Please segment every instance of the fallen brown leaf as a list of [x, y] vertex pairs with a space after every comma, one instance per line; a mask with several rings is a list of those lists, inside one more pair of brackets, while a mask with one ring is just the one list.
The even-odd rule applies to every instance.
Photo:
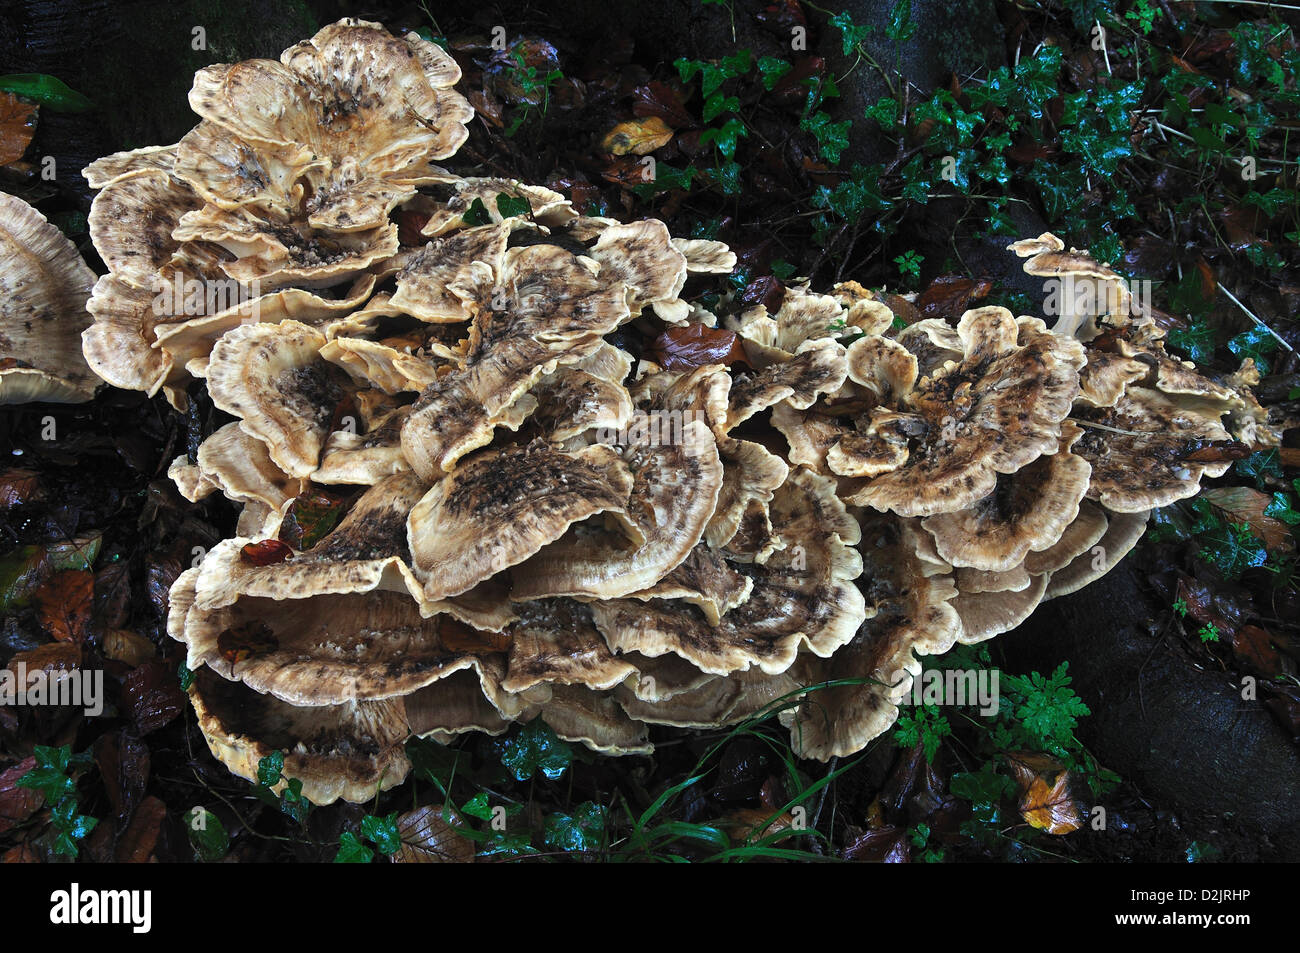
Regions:
[[1282, 659], [1272, 644], [1272, 636], [1268, 631], [1259, 626], [1247, 624], [1243, 626], [1231, 635], [1231, 646], [1234, 657], [1241, 663], [1260, 674], [1270, 678], [1282, 672]]
[[125, 676], [122, 685], [123, 700], [128, 713], [139, 735], [145, 735], [165, 725], [178, 716], [184, 709], [187, 700], [180, 688], [174, 664], [166, 661], [153, 661], [137, 667]]
[[915, 305], [923, 318], [936, 318], [954, 322], [967, 310], [971, 301], [984, 298], [992, 291], [992, 281], [969, 278], [957, 275], [945, 275], [937, 278], [918, 297]]
[[661, 81], [652, 81], [648, 85], [636, 87], [633, 92], [633, 114], [638, 117], [654, 117], [660, 119], [673, 128], [680, 128], [692, 125], [692, 117], [685, 107], [681, 93], [673, 87]]
[[81, 667], [82, 652], [79, 644], [71, 642], [53, 642], [27, 651], [16, 653], [5, 667], [17, 674], [20, 664], [24, 666], [30, 683], [35, 673], [39, 671], [52, 672], [71, 672]]
[[1019, 809], [1022, 816], [1031, 826], [1055, 835], [1064, 835], [1079, 829], [1083, 824], [1083, 819], [1074, 800], [1070, 795], [1068, 772], [1061, 772], [1050, 787], [1042, 777], [1035, 778], [1021, 800]]
[[397, 829], [402, 842], [400, 850], [393, 856], [393, 861], [399, 863], [472, 863], [475, 857], [475, 842], [456, 832], [456, 827], [465, 826], [464, 820], [452, 809], [444, 820], [442, 805], [429, 805], [400, 815], [397, 820]]
[[17, 786], [18, 780], [35, 768], [35, 757], [30, 757], [0, 773], [0, 834], [4, 834], [16, 825], [23, 822], [38, 810], [44, 802], [43, 796], [37, 791]]
[[730, 365], [738, 362], [749, 364], [737, 335], [731, 330], [710, 328], [703, 325], [672, 326], [653, 341], [648, 350], [649, 357], [666, 370], [695, 368], [710, 364], [721, 364]]
[[842, 855], [845, 860], [860, 862], [889, 863], [910, 863], [910, 854], [907, 831], [901, 827], [888, 826], [865, 832], [856, 838], [844, 848]]
[[134, 812], [144, 795], [151, 771], [151, 756], [148, 746], [125, 731], [102, 735], [93, 746], [93, 754], [103, 782], [106, 795], [119, 825], [125, 822]]
[[485, 90], [471, 90], [467, 96], [477, 115], [481, 116], [492, 125], [498, 128], [503, 128], [504, 124], [502, 114], [502, 105]]
[[736, 844], [753, 843], [776, 834], [792, 835], [798, 833], [794, 827], [794, 819], [790, 812], [784, 812], [773, 818], [773, 811], [767, 808], [740, 808], [728, 812], [714, 823]]
[[140, 863], [157, 862], [154, 853], [167, 812], [164, 802], [151, 794], [142, 801], [116, 846], [115, 859], [117, 863]]
[[40, 858], [35, 849], [28, 844], [21, 844], [10, 849], [0, 856], [0, 863], [40, 863]]
[[135, 667], [152, 659], [156, 656], [155, 646], [150, 640], [129, 630], [121, 629], [112, 629], [103, 638], [103, 652], [105, 656], [130, 666]]
[[618, 156], [631, 154], [643, 156], [667, 144], [673, 137], [673, 131], [659, 116], [650, 116], [645, 118], [618, 123], [602, 140], [602, 147], [605, 151]]
[[12, 93], [5, 91], [0, 93], [0, 167], [16, 161], [22, 157], [31, 141], [35, 131], [38, 109], [36, 105], [25, 102]]
[[0, 473], [0, 511], [7, 510], [19, 505], [40, 499], [43, 495], [38, 472], [22, 469], [9, 469]]
[[1254, 534], [1261, 540], [1270, 551], [1290, 551], [1295, 548], [1289, 527], [1283, 522], [1265, 514], [1265, 510], [1272, 502], [1272, 497], [1249, 486], [1211, 487], [1202, 491], [1202, 498], [1221, 511], [1235, 524], [1246, 523]]
[[1084, 818], [1070, 792], [1070, 776], [1065, 767], [1048, 755], [1030, 752], [1016, 752], [1007, 756], [1007, 763], [1022, 793], [1019, 808], [1022, 818], [1033, 827], [1055, 835], [1067, 834], [1082, 827]]
[[83, 643], [88, 635], [94, 596], [94, 574], [86, 570], [62, 570], [54, 574], [39, 587], [32, 597], [39, 622], [47, 633], [56, 640]]

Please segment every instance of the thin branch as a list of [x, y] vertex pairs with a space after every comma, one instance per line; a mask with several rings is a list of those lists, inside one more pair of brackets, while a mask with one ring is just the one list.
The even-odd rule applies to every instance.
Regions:
[[1219, 288], [1259, 327], [1266, 331], [1274, 338], [1287, 350], [1295, 354], [1295, 348], [1252, 312], [1234, 295], [1222, 284], [1218, 284]]

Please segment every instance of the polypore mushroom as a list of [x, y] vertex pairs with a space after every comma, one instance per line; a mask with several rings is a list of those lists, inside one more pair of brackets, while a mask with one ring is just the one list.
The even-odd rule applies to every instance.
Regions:
[[33, 207], [13, 196], [0, 192], [0, 313], [0, 404], [42, 401], [69, 403], [91, 400], [98, 382], [81, 354], [80, 335], [90, 322], [84, 308], [96, 279], [71, 243]]
[[327, 805], [340, 798], [361, 803], [403, 782], [411, 767], [403, 747], [410, 733], [401, 699], [312, 707], [293, 706], [270, 695], [262, 695], [205, 669], [197, 672], [189, 691], [198, 725], [214, 757], [236, 775], [256, 782], [260, 761], [278, 751], [285, 752], [283, 776], [302, 781], [302, 795], [314, 804]]

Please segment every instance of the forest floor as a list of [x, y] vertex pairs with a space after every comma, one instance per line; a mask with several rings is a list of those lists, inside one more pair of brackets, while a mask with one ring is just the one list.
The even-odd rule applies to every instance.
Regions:
[[[366, 14], [442, 42], [457, 59], [478, 118], [452, 169], [542, 183], [566, 193], [583, 214], [664, 219], [674, 235], [723, 239], [740, 257], [731, 285], [736, 305], [771, 302], [780, 281], [808, 277], [816, 288], [847, 278], [893, 293], [907, 314], [955, 320], [971, 303], [1002, 303], [1025, 315], [1043, 311], [1004, 245], [1049, 229], [1141, 284], [1177, 352], [1222, 372], [1251, 357], [1263, 374], [1258, 396], [1281, 419], [1295, 420], [1300, 402], [1300, 124], [1300, 54], [1295, 27], [1254, 6], [1149, 2], [989, 2], [978, 44], [939, 45], [927, 26], [937, 5], [903, 0], [868, 17], [791, 0], [752, 4], [735, 0], [584, 18], [585, 4], [368, 3]], [[1015, 666], [998, 641], [926, 662], [928, 667], [1002, 668], [1002, 707], [994, 720], [962, 708], [915, 707], [861, 755], [824, 764], [797, 761], [774, 714], [719, 733], [653, 728], [654, 755], [605, 759], [560, 741], [539, 721], [500, 737], [411, 743], [412, 779], [368, 805], [317, 806], [271, 790], [277, 767], [257, 786], [234, 777], [210, 756], [182, 690], [181, 651], [165, 634], [167, 589], [195, 551], [230, 535], [238, 512], [222, 499], [187, 504], [166, 477], [167, 464], [225, 421], [198, 390], [185, 416], [161, 400], [107, 389], [88, 405], [9, 407], [0, 412], [0, 665], [105, 671], [109, 703], [97, 718], [66, 708], [0, 708], [0, 852], [5, 860], [369, 860], [407, 851], [498, 859], [1006, 861], [1253, 860], [1269, 855], [1266, 835], [1230, 819], [1152, 798], [1079, 740], [1093, 703], [1072, 689], [1068, 664], [1035, 673]], [[1133, 607], [1196, 667], [1259, 679], [1259, 700], [1289, 739], [1300, 737], [1300, 594], [1294, 529], [1300, 522], [1300, 447], [1292, 430], [1283, 447], [1244, 456], [1200, 498], [1158, 512], [1137, 555], [1147, 604]], [[175, 140], [187, 127], [156, 129], [132, 97], [184, 96], [189, 72], [206, 62], [279, 53], [235, 24], [240, 4], [222, 2], [206, 22], [210, 50], [172, 59], [177, 76], [96, 79], [122, 63], [91, 55], [63, 79], [102, 101], [100, 111], [73, 117], [43, 105], [33, 151], [76, 157], [87, 140], [104, 151]], [[46, 183], [19, 149], [0, 186], [35, 203], [98, 265], [86, 234], [87, 191], [70, 175]], [[301, 35], [353, 9], [325, 2], [279, 4]], [[21, 99], [0, 111], [0, 145], [31, 132]], [[638, 354], [647, 344], [630, 333], [620, 344]]]

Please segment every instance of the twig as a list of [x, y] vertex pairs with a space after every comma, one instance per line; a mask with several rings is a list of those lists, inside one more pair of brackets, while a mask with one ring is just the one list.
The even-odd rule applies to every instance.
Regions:
[[[823, 807], [831, 785], [826, 783], [820, 791], [811, 826], [813, 830], [817, 829]], [[838, 763], [838, 756], [833, 756], [828, 763], [828, 776], [834, 774]], [[811, 838], [810, 847], [817, 853], [821, 854], [821, 847], [816, 838]], [[828, 834], [828, 842], [832, 835]]]
[[1108, 75], [1113, 75], [1108, 54], [1108, 46], [1104, 39], [1105, 32], [1098, 19], [1095, 23], [1098, 32], [1103, 38], [1101, 46]]
[[1222, 284], [1217, 285], [1257, 326], [1265, 330], [1287, 350], [1295, 354], [1295, 349], [1275, 331], [1253, 313], [1234, 295]]
[[1144, 436], [1149, 436], [1151, 432], [1141, 432], [1126, 430], [1099, 423], [1069, 417], [1068, 419], [1077, 424], [1083, 426], [1107, 431], [1123, 435], [1139, 437]]

